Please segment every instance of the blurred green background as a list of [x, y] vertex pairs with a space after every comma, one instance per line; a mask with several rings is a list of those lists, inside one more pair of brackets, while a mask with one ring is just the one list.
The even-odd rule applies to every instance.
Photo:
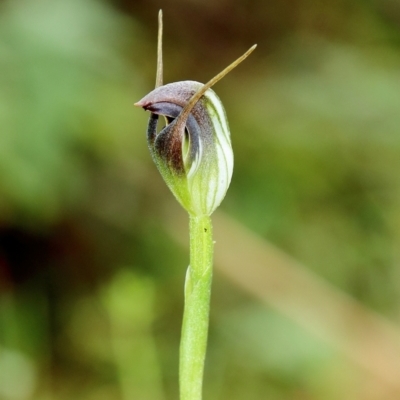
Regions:
[[[148, 153], [146, 139], [147, 113], [132, 106], [155, 86], [157, 12], [164, 8], [164, 82], [193, 79], [204, 83], [256, 42], [257, 52], [215, 87], [225, 106], [230, 124], [235, 156], [235, 169], [230, 191], [216, 215], [217, 257], [213, 291], [209, 347], [205, 376], [204, 398], [210, 400], [293, 400], [400, 399], [400, 2], [396, 0], [219, 0], [187, 1], [123, 0], [9, 0], [0, 2], [0, 400], [170, 400], [178, 398], [178, 351], [183, 303], [183, 282], [188, 260], [186, 217], [162, 181]], [[241, 268], [230, 269], [229, 255]]]

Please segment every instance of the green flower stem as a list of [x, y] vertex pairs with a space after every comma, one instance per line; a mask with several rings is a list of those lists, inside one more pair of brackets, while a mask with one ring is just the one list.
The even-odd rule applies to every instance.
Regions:
[[201, 400], [202, 396], [202, 388], [204, 364], [206, 351], [209, 319], [210, 300], [212, 276], [213, 251], [212, 226], [210, 216], [190, 216], [190, 265], [187, 272], [185, 287], [185, 301], [180, 352], [180, 366], [179, 370], [180, 384], [180, 400]]

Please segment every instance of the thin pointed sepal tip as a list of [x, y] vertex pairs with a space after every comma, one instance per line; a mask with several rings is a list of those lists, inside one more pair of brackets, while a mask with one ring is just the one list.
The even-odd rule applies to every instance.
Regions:
[[245, 53], [247, 57], [249, 55], [256, 49], [257, 45], [258, 44], [254, 44], [254, 45], [250, 47], [248, 51]]
[[142, 107], [140, 108], [144, 107], [144, 102], [143, 104], [142, 100], [139, 101], [135, 103], [134, 102], [134, 106], [138, 107]]

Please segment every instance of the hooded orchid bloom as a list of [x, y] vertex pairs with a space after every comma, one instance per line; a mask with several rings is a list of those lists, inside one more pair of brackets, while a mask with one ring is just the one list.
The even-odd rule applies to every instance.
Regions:
[[[152, 113], [148, 127], [148, 144], [152, 157], [165, 181], [179, 202], [190, 214], [195, 216], [210, 215], [219, 206], [225, 195], [231, 180], [233, 169], [233, 154], [228, 124], [224, 108], [219, 98], [212, 89], [208, 89], [190, 109], [189, 112], [182, 113], [189, 101], [204, 85], [194, 81], [182, 81], [161, 86], [152, 91], [136, 104]], [[165, 117], [167, 125], [157, 134], [157, 124], [159, 114]]]
[[[181, 205], [194, 217], [210, 216], [222, 201], [230, 184], [233, 170], [233, 154], [228, 124], [224, 108], [220, 100], [211, 87], [245, 59], [255, 49], [255, 45], [206, 84], [193, 81], [185, 81], [162, 85], [163, 66], [162, 53], [162, 11], [159, 16], [158, 48], [156, 82], [156, 88], [135, 104], [151, 112], [147, 134], [148, 145], [153, 159], [166, 183]], [[166, 125], [161, 131], [157, 132], [158, 119], [160, 115], [165, 117]]]

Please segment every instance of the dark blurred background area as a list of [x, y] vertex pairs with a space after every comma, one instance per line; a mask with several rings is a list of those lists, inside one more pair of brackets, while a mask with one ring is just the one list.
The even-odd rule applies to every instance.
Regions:
[[0, 2], [0, 400], [167, 400], [178, 399], [178, 356], [185, 270], [189, 261], [187, 219], [154, 167], [146, 143], [147, 114], [132, 105], [154, 88], [158, 9], [164, 9], [164, 83], [189, 79], [206, 82], [256, 42], [256, 52], [214, 87], [224, 104], [230, 125], [235, 158], [234, 176], [228, 194], [214, 218], [217, 237], [209, 344], [203, 397], [210, 400], [373, 400], [400, 399], [400, 2], [396, 0], [286, 0], [277, 2], [258, 0], [172, 0], [168, 1], [140, 0], [4, 0]]

